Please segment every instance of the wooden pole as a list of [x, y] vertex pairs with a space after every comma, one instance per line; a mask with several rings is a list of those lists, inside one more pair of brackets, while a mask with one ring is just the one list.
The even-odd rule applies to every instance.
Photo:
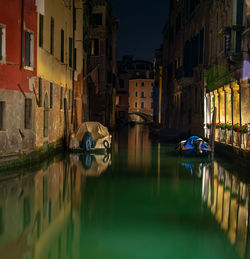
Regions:
[[211, 159], [213, 162], [214, 158], [214, 149], [215, 135], [216, 121], [217, 109], [215, 106], [214, 108], [212, 122], [212, 133], [210, 138], [211, 150]]

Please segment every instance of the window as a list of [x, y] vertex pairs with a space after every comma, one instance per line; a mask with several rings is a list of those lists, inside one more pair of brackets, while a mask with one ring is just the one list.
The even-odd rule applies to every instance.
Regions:
[[141, 102], [141, 108], [144, 109], [144, 102]]
[[43, 30], [44, 16], [41, 14], [39, 14], [39, 46], [42, 47], [43, 45]]
[[6, 58], [6, 42], [5, 44], [6, 32], [5, 27], [3, 27], [0, 23], [0, 62], [5, 62]]
[[136, 86], [138, 86], [138, 83], [136, 81]]
[[60, 109], [62, 109], [63, 103], [62, 99], [63, 101], [63, 87], [61, 87], [60, 90]]
[[145, 95], [143, 90], [141, 93], [141, 98], [145, 98]]
[[98, 56], [99, 54], [99, 39], [92, 39], [91, 44], [91, 55], [94, 56]]
[[28, 67], [33, 67], [34, 60], [33, 51], [33, 44], [34, 40], [33, 33], [26, 31], [25, 32], [25, 66]]
[[93, 25], [97, 26], [102, 25], [102, 13], [94, 13], [92, 16], [92, 25]]
[[136, 90], [135, 94], [136, 98], [138, 96], [138, 92]]
[[137, 108], [137, 102], [135, 102], [135, 108]]
[[64, 31], [65, 30], [61, 29], [61, 56], [60, 60], [63, 64], [64, 60]]
[[30, 99], [26, 98], [25, 101], [25, 116], [24, 120], [25, 118], [24, 123], [25, 129], [31, 129], [31, 125], [32, 111], [32, 99]]
[[151, 84], [152, 88], [154, 85], [153, 81]]
[[4, 114], [5, 106], [5, 102], [2, 102], [1, 100], [0, 105], [0, 131], [4, 130]]
[[69, 67], [72, 67], [72, 39], [70, 36], [69, 41]]
[[50, 82], [50, 108], [53, 108], [53, 84], [54, 83]]
[[73, 69], [76, 70], [77, 60], [77, 50], [78, 49], [74, 48], [73, 61]]
[[53, 17], [51, 17], [50, 28], [50, 54], [52, 54], [53, 56], [54, 52], [54, 21]]
[[144, 86], [144, 82], [141, 82], [141, 86]]
[[38, 81], [38, 88], [39, 102], [39, 107], [42, 107], [42, 78], [39, 78]]

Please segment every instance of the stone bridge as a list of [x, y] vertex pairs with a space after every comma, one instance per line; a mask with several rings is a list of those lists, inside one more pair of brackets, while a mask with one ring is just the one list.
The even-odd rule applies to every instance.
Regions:
[[128, 114], [131, 118], [131, 115], [136, 115], [143, 119], [145, 122], [152, 122], [153, 120], [153, 116], [149, 114], [141, 112], [129, 112]]

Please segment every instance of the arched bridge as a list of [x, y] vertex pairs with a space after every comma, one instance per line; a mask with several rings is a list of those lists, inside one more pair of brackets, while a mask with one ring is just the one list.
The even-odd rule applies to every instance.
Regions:
[[129, 112], [128, 114], [131, 118], [132, 116], [130, 115], [136, 115], [143, 119], [145, 122], [152, 122], [153, 120], [153, 116], [149, 114], [141, 112]]

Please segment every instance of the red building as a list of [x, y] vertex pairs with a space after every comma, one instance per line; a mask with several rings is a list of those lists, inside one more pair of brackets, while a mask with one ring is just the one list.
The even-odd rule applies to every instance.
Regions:
[[35, 126], [34, 117], [34, 110], [37, 98], [35, 94], [36, 90], [37, 34], [37, 14], [35, 0], [12, 0], [10, 1], [4, 0], [0, 2], [0, 153], [10, 152], [30, 148], [34, 146], [35, 137], [34, 130]]

